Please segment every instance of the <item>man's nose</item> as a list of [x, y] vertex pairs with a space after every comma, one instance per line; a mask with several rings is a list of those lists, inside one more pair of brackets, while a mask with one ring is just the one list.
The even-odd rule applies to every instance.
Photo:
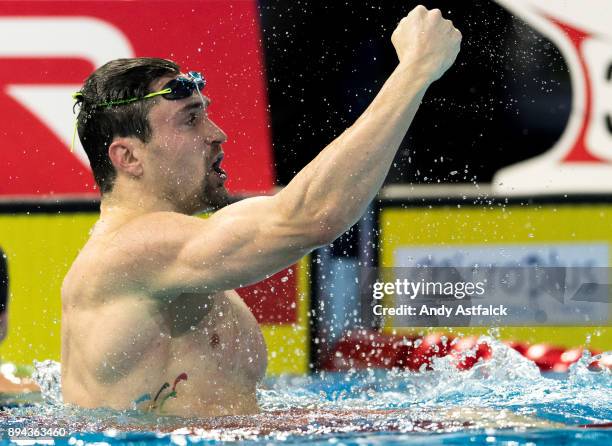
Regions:
[[215, 124], [212, 120], [208, 120], [209, 125], [209, 129], [207, 129], [207, 136], [206, 141], [210, 144], [214, 143], [221, 144], [225, 143], [227, 140], [227, 136], [219, 126]]

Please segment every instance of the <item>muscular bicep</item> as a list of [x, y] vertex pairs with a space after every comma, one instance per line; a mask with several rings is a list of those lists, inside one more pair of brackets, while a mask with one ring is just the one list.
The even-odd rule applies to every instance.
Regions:
[[162, 229], [160, 233], [170, 233], [173, 240], [168, 247], [169, 252], [162, 255], [163, 261], [157, 269], [159, 273], [151, 277], [152, 291], [161, 293], [202, 292], [210, 293], [244, 286], [261, 280], [292, 264], [320, 244], [312, 225], [293, 220], [279, 207], [283, 204], [275, 197], [255, 197], [230, 205], [206, 219], [182, 216], [175, 217], [176, 222], [165, 222], [173, 226]]

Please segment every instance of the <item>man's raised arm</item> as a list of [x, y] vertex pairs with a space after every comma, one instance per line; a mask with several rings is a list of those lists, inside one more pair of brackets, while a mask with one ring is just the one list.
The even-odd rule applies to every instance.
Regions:
[[359, 219], [382, 185], [398, 148], [410, 125], [428, 86], [442, 75], [453, 63], [459, 51], [462, 34], [447, 20], [443, 19], [439, 10], [430, 11], [420, 5], [403, 18], [391, 37], [400, 61], [398, 65], [371, 104], [355, 123], [328, 146], [289, 183], [279, 195], [295, 216], [304, 215], [304, 219], [319, 225], [323, 234], [331, 234], [331, 240], [340, 235]]
[[[221, 209], [205, 221], [192, 217], [161, 214], [157, 216], [156, 237], [143, 237], [142, 241], [126, 240], [122, 242], [143, 247], [146, 252], [156, 252], [156, 257], [139, 256], [137, 282], [146, 287], [154, 294], [171, 295], [184, 292], [212, 292], [239, 287], [255, 282], [288, 266], [316, 247], [329, 243], [346, 230], [360, 217], [383, 183], [396, 152], [429, 85], [443, 74], [453, 63], [459, 50], [461, 35], [437, 10], [428, 11], [420, 5], [399, 23], [392, 37], [400, 62], [369, 107], [355, 123], [327, 147], [280, 192], [272, 197], [260, 197], [244, 200]], [[142, 258], [149, 258], [154, 264], [144, 262]]]

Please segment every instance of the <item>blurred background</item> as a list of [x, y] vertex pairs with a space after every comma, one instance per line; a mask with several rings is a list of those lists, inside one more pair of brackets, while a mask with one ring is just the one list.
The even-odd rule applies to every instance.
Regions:
[[[568, 120], [572, 97], [567, 65], [557, 48], [545, 37], [492, 0], [461, 2], [450, 1], [422, 2], [428, 8], [439, 8], [464, 35], [462, 49], [454, 66], [430, 89], [404, 142], [388, 179], [387, 184], [489, 183], [500, 168], [537, 155], [549, 149], [562, 133]], [[335, 136], [351, 125], [366, 108], [397, 64], [397, 57], [389, 38], [397, 23], [419, 2], [330, 2], [302, 1], [289, 5], [285, 2], [261, 1], [259, 5], [262, 27], [278, 184], [285, 184]]]
[[[70, 153], [73, 122], [71, 94], [98, 65], [117, 57], [152, 56], [174, 59], [186, 70], [201, 70], [207, 79], [207, 93], [214, 101], [209, 114], [230, 136], [225, 148], [229, 190], [237, 194], [269, 193], [285, 184], [330, 142], [348, 128], [366, 108], [398, 63], [390, 37], [399, 20], [418, 4], [440, 9], [463, 33], [462, 50], [453, 68], [431, 87], [397, 155], [383, 191], [359, 224], [334, 243], [268, 280], [239, 291], [260, 322], [270, 350], [269, 373], [303, 373], [327, 364], [339, 341], [364, 323], [359, 312], [368, 296], [361, 295], [357, 283], [365, 268], [402, 266], [397, 252], [437, 252], [432, 261], [444, 262], [468, 251], [487, 253], [510, 245], [522, 247], [514, 262], [537, 258], [543, 267], [549, 258], [562, 266], [610, 266], [612, 165], [612, 46], [607, 39], [608, 14], [600, 1], [586, 7], [576, 0], [541, 2], [522, 0], [324, 2], [241, 1], [0, 2], [0, 127], [3, 137], [0, 160], [0, 243], [9, 271], [0, 280], [9, 295], [7, 337], [0, 350], [3, 359], [25, 364], [44, 359], [59, 360], [60, 288], [62, 279], [98, 216], [98, 194], [80, 144]], [[612, 340], [608, 327], [502, 328], [501, 338], [530, 343], [549, 342], [568, 347], [587, 345], [595, 350], [612, 349]], [[381, 333], [424, 333], [394, 326], [393, 321], [377, 321]], [[486, 328], [460, 331], [465, 334], [486, 332]], [[569, 244], [583, 255], [568, 254]], [[447, 332], [453, 328], [435, 328], [428, 331]]]

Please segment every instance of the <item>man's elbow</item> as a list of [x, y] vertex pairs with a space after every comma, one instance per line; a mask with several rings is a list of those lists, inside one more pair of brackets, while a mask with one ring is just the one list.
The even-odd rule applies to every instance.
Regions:
[[346, 220], [345, 216], [341, 215], [335, 210], [331, 210], [321, 207], [314, 212], [310, 211], [304, 206], [296, 212], [286, 213], [280, 213], [282, 216], [283, 226], [292, 228], [290, 231], [297, 235], [297, 231], [304, 247], [311, 250], [330, 244], [335, 240], [351, 226], [342, 220]]
[[343, 226], [345, 225], [340, 226], [324, 221], [313, 222], [310, 229], [309, 237], [314, 249], [331, 244], [343, 233], [348, 229]]

